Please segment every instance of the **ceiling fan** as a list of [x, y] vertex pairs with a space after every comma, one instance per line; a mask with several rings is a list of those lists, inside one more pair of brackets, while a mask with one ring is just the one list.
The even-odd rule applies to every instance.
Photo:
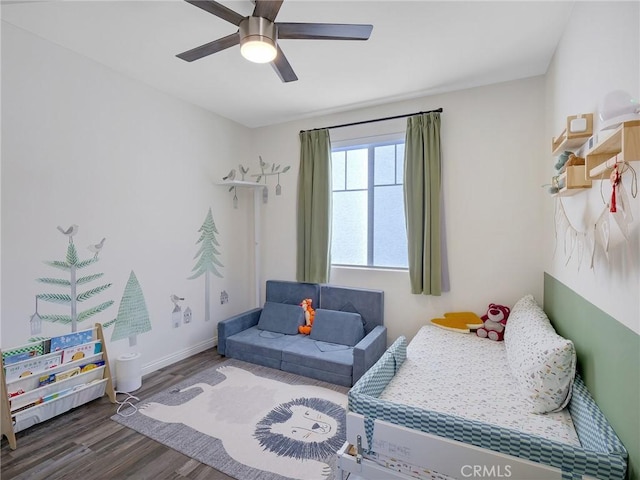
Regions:
[[202, 58], [239, 44], [241, 45], [241, 53], [246, 59], [258, 63], [266, 63], [270, 62], [283, 82], [289, 82], [299, 80], [277, 42], [281, 39], [336, 40], [367, 40], [374, 26], [359, 24], [297, 23], [275, 22], [275, 18], [280, 10], [283, 0], [255, 0], [255, 7], [252, 15], [245, 17], [213, 0], [184, 0], [239, 27], [237, 32], [187, 51], [180, 53], [177, 57], [189, 62]]

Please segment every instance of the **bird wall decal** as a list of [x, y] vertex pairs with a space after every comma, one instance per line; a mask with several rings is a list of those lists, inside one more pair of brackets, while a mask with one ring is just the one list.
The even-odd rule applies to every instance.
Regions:
[[180, 301], [184, 300], [184, 297], [179, 297], [174, 294], [170, 294], [170, 298], [174, 305], [171, 316], [172, 326], [175, 328], [179, 327], [182, 321], [182, 309], [179, 303]]
[[184, 297], [178, 297], [177, 295], [173, 294], [170, 297], [171, 301], [175, 304], [173, 305], [179, 306], [178, 303], [179, 301], [183, 301], [184, 299]]
[[259, 155], [260, 166], [263, 171], [267, 169], [271, 165], [268, 163], [263, 161], [262, 157], [260, 156]]
[[246, 173], [247, 174], [249, 170], [248, 166], [246, 169], [242, 164], [239, 164], [239, 169], [242, 177], [241, 180], [244, 181], [245, 177]]
[[90, 251], [94, 253], [94, 258], [97, 258], [98, 255], [102, 249], [104, 245], [106, 238], [105, 236], [100, 242], [96, 244], [92, 244], [87, 247]]
[[72, 237], [77, 234], [79, 226], [75, 224], [73, 224], [65, 230], [61, 226], [57, 226], [57, 228], [60, 232], [69, 237], [69, 243], [73, 243]]

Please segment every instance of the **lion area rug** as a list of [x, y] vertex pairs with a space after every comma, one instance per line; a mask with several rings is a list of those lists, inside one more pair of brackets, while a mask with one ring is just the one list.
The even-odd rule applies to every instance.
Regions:
[[347, 388], [260, 366], [229, 359], [147, 399], [141, 398], [136, 411], [131, 408], [111, 419], [239, 480], [282, 480], [286, 479], [319, 480], [333, 478], [336, 466], [336, 453], [345, 442], [345, 423], [347, 399]]

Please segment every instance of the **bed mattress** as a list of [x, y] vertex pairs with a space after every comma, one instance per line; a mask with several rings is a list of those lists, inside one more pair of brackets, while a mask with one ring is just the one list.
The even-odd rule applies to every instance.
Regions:
[[[508, 368], [504, 343], [484, 339], [471, 334], [463, 334], [442, 329], [431, 325], [422, 327], [407, 348], [407, 358], [380, 396], [382, 400], [456, 416], [514, 430], [570, 445], [580, 446], [579, 440], [568, 409], [553, 413], [542, 414], [530, 413], [528, 404], [519, 393], [516, 381], [511, 375]], [[451, 352], [465, 352], [460, 355], [451, 355]]]

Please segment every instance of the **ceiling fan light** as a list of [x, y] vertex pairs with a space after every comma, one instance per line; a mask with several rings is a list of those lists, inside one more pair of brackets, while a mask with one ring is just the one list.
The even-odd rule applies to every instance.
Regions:
[[241, 49], [242, 56], [248, 60], [257, 63], [267, 63], [273, 61], [277, 56], [276, 41], [277, 34], [275, 24], [266, 18], [250, 16], [244, 19], [239, 25], [239, 29]]
[[249, 36], [242, 40], [241, 45], [241, 53], [244, 58], [255, 63], [267, 63], [273, 61], [278, 53], [272, 40], [267, 37], [259, 36]]

